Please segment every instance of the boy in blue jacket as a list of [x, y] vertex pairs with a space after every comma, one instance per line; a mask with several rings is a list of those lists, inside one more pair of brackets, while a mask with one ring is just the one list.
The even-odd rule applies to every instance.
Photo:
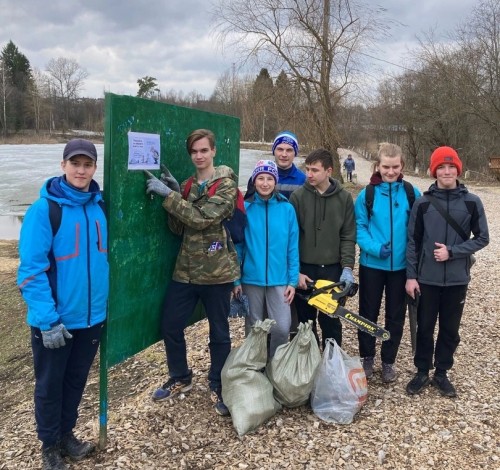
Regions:
[[276, 321], [270, 332], [270, 346], [269, 357], [273, 357], [277, 347], [288, 342], [291, 320], [290, 305], [293, 299], [299, 278], [298, 224], [293, 206], [280, 194], [276, 191], [276, 185], [279, 179], [277, 166], [272, 160], [260, 160], [256, 165], [251, 177], [256, 190], [251, 199], [245, 202], [248, 223], [245, 232], [245, 242], [237, 247], [242, 265], [241, 285], [235, 288], [235, 296], [242, 291], [248, 296], [250, 312], [245, 321], [245, 331], [247, 336], [256, 320], [263, 320], [266, 306], [268, 317]]
[[[83, 139], [73, 139], [65, 146], [61, 166], [65, 175], [49, 179], [41, 189], [40, 197], [27, 211], [22, 225], [19, 244], [20, 262], [18, 273], [18, 284], [22, 295], [28, 306], [27, 322], [30, 327], [35, 376], [35, 417], [38, 437], [42, 443], [43, 470], [59, 470], [68, 468], [62, 457], [67, 456], [74, 460], [81, 460], [95, 449], [94, 443], [78, 440], [73, 433], [78, 415], [78, 409], [90, 369], [99, 345], [103, 325], [105, 320], [108, 295], [107, 224], [104, 212], [100, 206], [101, 196], [100, 189], [93, 177], [96, 170], [97, 152], [93, 143]], [[57, 218], [59, 227], [54, 225]]]
[[[304, 173], [293, 163], [295, 158], [299, 152], [298, 140], [295, 134], [289, 131], [283, 131], [276, 136], [273, 142], [272, 151], [277, 168], [279, 180], [276, 185], [276, 191], [290, 200], [291, 194], [305, 183], [306, 177]], [[251, 198], [255, 192], [255, 186], [251, 177], [247, 185], [247, 190], [245, 195], [245, 199]]]
[[[377, 323], [383, 295], [385, 289], [385, 327], [390, 333], [390, 339], [383, 342], [381, 347], [382, 381], [388, 383], [396, 380], [396, 371], [394, 365], [402, 336], [406, 311], [406, 261], [407, 229], [411, 208], [403, 183], [404, 158], [400, 147], [390, 143], [381, 143], [379, 147], [377, 158], [370, 182], [373, 187], [373, 207], [367, 207], [366, 196], [367, 189], [362, 189], [355, 202], [355, 212], [357, 231], [357, 243], [360, 247], [359, 268], [359, 314]], [[367, 379], [373, 376], [376, 340], [373, 336], [358, 330], [359, 351]], [[416, 198], [420, 196], [419, 189], [413, 188]]]

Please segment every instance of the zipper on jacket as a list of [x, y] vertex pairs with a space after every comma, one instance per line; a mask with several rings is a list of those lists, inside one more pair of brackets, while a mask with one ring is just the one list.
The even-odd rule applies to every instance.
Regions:
[[389, 198], [390, 204], [389, 202], [390, 212], [390, 242], [391, 254], [389, 255], [390, 259], [390, 271], [393, 271], [393, 218], [393, 214], [392, 193], [392, 183], [389, 183]]
[[265, 228], [266, 240], [265, 261], [265, 284], [267, 287], [268, 283], [268, 260], [269, 252], [268, 254], [269, 248], [269, 237], [268, 216], [268, 200], [265, 200], [265, 217], [266, 223]]
[[87, 238], [86, 245], [87, 261], [86, 259], [87, 265], [88, 291], [87, 298], [88, 296], [88, 313], [87, 326], [90, 327], [91, 315], [91, 287], [92, 287], [91, 283], [90, 260], [90, 227], [88, 215], [86, 210], [86, 206], [84, 204], [83, 209], [86, 221], [86, 232]]
[[[447, 264], [448, 263], [444, 262], [443, 271], [443, 285], [446, 286], [447, 272]], [[446, 222], [445, 239], [444, 243], [447, 247], [448, 237], [448, 233], [449, 225], [447, 221]], [[449, 191], [447, 191], [446, 194], [446, 210], [449, 215]]]

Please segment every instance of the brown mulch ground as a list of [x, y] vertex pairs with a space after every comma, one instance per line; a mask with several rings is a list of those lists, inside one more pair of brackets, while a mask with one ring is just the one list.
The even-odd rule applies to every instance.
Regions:
[[[500, 335], [497, 282], [500, 277], [500, 219], [494, 215], [500, 204], [500, 187], [473, 188], [483, 201], [489, 218], [491, 243], [487, 248], [478, 253], [466, 305], [461, 333], [462, 340], [456, 355], [456, 362], [450, 376], [459, 391], [456, 399], [445, 399], [431, 386], [419, 396], [411, 397], [405, 393], [405, 386], [414, 373], [408, 331], [404, 335], [397, 363], [399, 377], [394, 384], [385, 385], [381, 382], [378, 362], [375, 377], [369, 383], [369, 398], [354, 422], [347, 426], [327, 424], [318, 419], [308, 406], [282, 410], [253, 433], [239, 439], [230, 419], [217, 416], [211, 406], [207, 384], [208, 359], [207, 324], [204, 320], [188, 329], [189, 362], [194, 372], [194, 387], [190, 393], [169, 403], [154, 404], [149, 396], [166, 378], [163, 345], [159, 343], [112, 369], [109, 374], [109, 415], [107, 447], [86, 461], [70, 466], [74, 469], [165, 469], [174, 468], [197, 469], [320, 469], [331, 468], [354, 469], [500, 469], [499, 395]], [[32, 400], [33, 378], [27, 328], [24, 324], [24, 306], [15, 286], [15, 270], [17, 266], [16, 242], [0, 242], [0, 329], [2, 336], [0, 349], [0, 470], [40, 468], [39, 445], [36, 439]], [[77, 435], [97, 441], [99, 435], [98, 418], [98, 376], [96, 363], [81, 407]], [[354, 329], [345, 325], [344, 349], [351, 355], [357, 354], [357, 341]], [[234, 347], [243, 341], [243, 324], [241, 319], [231, 320]], [[352, 298], [347, 306], [356, 311], [356, 300]]]

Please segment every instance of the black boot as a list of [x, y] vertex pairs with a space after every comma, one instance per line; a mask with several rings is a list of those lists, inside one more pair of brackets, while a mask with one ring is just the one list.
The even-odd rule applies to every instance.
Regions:
[[42, 448], [42, 470], [67, 470], [68, 468], [62, 458], [59, 446], [57, 445], [48, 447]]
[[93, 443], [79, 440], [74, 436], [73, 432], [69, 432], [62, 437], [60, 443], [60, 447], [61, 455], [70, 457], [73, 461], [78, 461], [83, 459], [93, 452], [95, 450], [95, 446]]

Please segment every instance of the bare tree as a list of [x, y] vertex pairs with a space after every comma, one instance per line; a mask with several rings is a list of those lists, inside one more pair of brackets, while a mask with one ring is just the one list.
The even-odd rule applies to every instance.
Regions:
[[77, 98], [79, 92], [82, 88], [84, 84], [84, 80], [88, 77], [87, 71], [81, 67], [75, 60], [62, 57], [50, 60], [45, 68], [50, 77], [51, 87], [56, 97], [61, 99], [64, 110], [63, 129], [66, 129], [69, 124], [70, 118], [71, 102]]
[[[309, 114], [314, 122], [316, 138], [312, 144], [323, 146], [335, 154], [340, 140], [338, 125], [334, 109], [349, 91], [352, 78], [351, 74], [354, 56], [367, 42], [374, 38], [379, 29], [375, 18], [382, 10], [377, 7], [373, 9], [353, 0], [217, 0], [213, 10], [214, 28], [222, 44], [235, 50], [236, 54], [244, 61], [254, 60], [274, 72], [284, 71], [300, 90]], [[335, 173], [340, 173], [337, 159]]]

